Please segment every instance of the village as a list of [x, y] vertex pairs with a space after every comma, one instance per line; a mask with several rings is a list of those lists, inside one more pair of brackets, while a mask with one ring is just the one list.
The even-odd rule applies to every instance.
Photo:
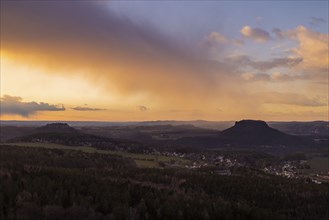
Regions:
[[[151, 153], [153, 154], [173, 157], [184, 158], [189, 160], [193, 162], [189, 165], [185, 165], [185, 168], [190, 169], [194, 169], [210, 167], [216, 167], [214, 173], [220, 175], [233, 175], [231, 171], [235, 168], [242, 167], [257, 169], [266, 173], [269, 174], [290, 178], [305, 180], [305, 182], [314, 183], [316, 184], [329, 183], [329, 172], [316, 172], [312, 171], [310, 166], [307, 160], [281, 160], [274, 162], [270, 163], [270, 165], [263, 161], [251, 161], [244, 158], [236, 155], [232, 157], [222, 154], [205, 152], [200, 154], [201, 153], [188, 153], [166, 152], [155, 152]], [[171, 167], [173, 168], [178, 166], [178, 162], [172, 162], [170, 163], [165, 163], [166, 167]]]

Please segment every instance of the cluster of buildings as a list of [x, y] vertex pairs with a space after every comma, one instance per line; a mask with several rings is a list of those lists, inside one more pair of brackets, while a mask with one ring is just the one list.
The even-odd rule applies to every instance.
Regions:
[[[231, 175], [231, 167], [249, 167], [250, 165], [242, 160], [240, 160], [219, 154], [219, 153], [188, 153], [166, 152], [157, 152], [159, 155], [176, 157], [185, 158], [193, 162], [189, 165], [185, 165], [185, 168], [192, 169], [207, 167], [216, 167], [214, 173], [220, 175]], [[288, 178], [294, 178], [303, 179], [306, 181], [311, 182], [316, 184], [320, 184], [325, 182], [329, 182], [329, 174], [321, 174], [306, 172], [310, 167], [305, 160], [300, 160], [296, 161], [284, 161], [277, 164], [268, 165], [260, 169], [267, 173], [275, 175], [282, 176]]]
[[294, 178], [303, 179], [309, 182], [320, 184], [325, 182], [329, 182], [329, 172], [326, 174], [313, 173], [307, 172], [303, 172], [303, 169], [310, 169], [309, 165], [307, 165], [307, 161], [301, 160], [299, 161], [286, 161], [279, 165], [266, 167], [263, 170], [264, 172], [289, 178]]

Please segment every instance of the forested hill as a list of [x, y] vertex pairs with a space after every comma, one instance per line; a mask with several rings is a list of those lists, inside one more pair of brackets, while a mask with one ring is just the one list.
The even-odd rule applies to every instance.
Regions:
[[83, 133], [73, 128], [66, 124], [62, 123], [54, 123], [34, 129], [30, 134], [13, 138], [7, 141], [10, 142], [31, 142], [48, 143], [52, 143], [71, 146], [86, 146], [95, 147], [99, 149], [114, 150], [127, 150], [133, 152], [140, 152], [147, 148], [142, 144], [135, 142], [132, 140], [126, 140], [109, 138], [96, 135]]
[[319, 185], [298, 180], [269, 175], [261, 172], [240, 167], [232, 170], [232, 176], [220, 176], [208, 170], [162, 169], [137, 169], [132, 161], [121, 157], [105, 154], [95, 154], [66, 150], [8, 146], [0, 145], [0, 219], [62, 219], [165, 219], [270, 219], [276, 220], [285, 219], [329, 219], [328, 184]]
[[34, 133], [78, 133], [78, 130], [70, 126], [66, 123], [51, 123], [44, 126], [39, 127], [34, 130]]

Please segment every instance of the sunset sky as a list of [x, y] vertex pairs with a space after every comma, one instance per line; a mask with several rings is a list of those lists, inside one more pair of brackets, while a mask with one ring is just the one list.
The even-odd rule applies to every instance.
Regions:
[[200, 119], [218, 121], [249, 119], [258, 119], [270, 121], [297, 121], [328, 120], [328, 52], [328, 1], [165, 1], [1, 1], [1, 120], [61, 120], [104, 121], [184, 120], [193, 120]]

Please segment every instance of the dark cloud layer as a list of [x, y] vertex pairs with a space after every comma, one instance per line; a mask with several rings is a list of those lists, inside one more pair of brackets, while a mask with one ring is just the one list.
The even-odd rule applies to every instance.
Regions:
[[308, 75], [304, 74], [295, 75], [291, 75], [284, 73], [276, 72], [272, 74], [260, 73], [243, 73], [242, 76], [246, 81], [257, 82], [257, 81], [270, 82], [289, 82], [299, 80], [309, 80], [310, 78]]
[[323, 18], [317, 17], [312, 16], [310, 19], [311, 19], [310, 24], [313, 25], [317, 25], [326, 23], [326, 22]]
[[73, 2], [69, 1], [62, 1], [58, 2], [52, 1], [42, 2], [2, 2], [1, 13], [1, 25], [2, 29], [1, 36], [2, 50], [8, 55], [28, 63], [43, 65], [52, 69], [64, 69], [67, 74], [71, 68], [75, 70], [81, 68], [86, 72], [85, 76], [92, 80], [101, 80], [110, 88], [116, 87], [121, 94], [134, 94], [140, 92], [154, 94], [158, 93], [161, 95], [171, 93], [176, 94], [180, 91], [188, 90], [193, 86], [201, 95], [204, 91], [215, 87], [208, 84], [214, 84], [212, 77], [202, 65], [194, 59], [194, 55], [185, 53], [181, 47], [160, 33], [148, 24], [144, 23], [137, 23], [129, 19], [116, 14], [101, 3], [86, 1]]
[[21, 97], [17, 97], [6, 95], [5, 95], [1, 98], [0, 109], [0, 114], [3, 115], [19, 115], [24, 117], [28, 117], [31, 115], [35, 114], [40, 111], [63, 111], [66, 109], [62, 106], [63, 107], [59, 107], [56, 105], [54, 105], [42, 102], [39, 103], [35, 102], [23, 102]]
[[77, 107], [72, 108], [73, 110], [80, 111], [103, 111], [107, 109], [98, 108], [84, 107], [77, 106]]
[[149, 109], [145, 106], [137, 106], [138, 109], [143, 112], [147, 111]]
[[296, 66], [304, 60], [301, 58], [288, 58], [290, 57], [275, 58], [270, 60], [264, 61], [256, 61], [252, 60], [249, 56], [243, 55], [242, 56], [238, 56], [228, 59], [229, 62], [237, 66], [248, 66], [254, 68], [254, 69], [263, 71], [272, 69], [280, 67], [280, 68], [284, 67], [289, 68]]

